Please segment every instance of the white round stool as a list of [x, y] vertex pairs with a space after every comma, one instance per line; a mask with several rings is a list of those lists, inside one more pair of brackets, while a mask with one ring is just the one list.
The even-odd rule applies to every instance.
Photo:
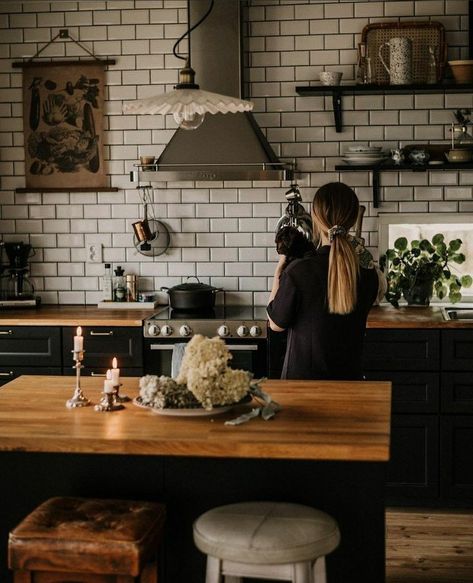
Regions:
[[248, 502], [228, 505], [215, 508], [203, 514], [194, 522], [193, 529], [194, 541], [198, 549], [207, 555], [206, 583], [220, 583], [223, 575], [225, 583], [241, 583], [241, 577], [283, 580], [295, 583], [326, 583], [325, 557], [339, 545], [340, 533], [336, 521], [329, 515], [316, 509], [298, 504], [271, 502]]

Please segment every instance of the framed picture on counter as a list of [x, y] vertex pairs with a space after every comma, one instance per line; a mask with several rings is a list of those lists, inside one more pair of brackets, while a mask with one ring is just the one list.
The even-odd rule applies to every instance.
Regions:
[[45, 62], [31, 62], [23, 69], [23, 107], [25, 150], [25, 173], [27, 189], [51, 189], [78, 190], [107, 187], [107, 178], [104, 167], [103, 143], [104, 64], [99, 61], [79, 61]]

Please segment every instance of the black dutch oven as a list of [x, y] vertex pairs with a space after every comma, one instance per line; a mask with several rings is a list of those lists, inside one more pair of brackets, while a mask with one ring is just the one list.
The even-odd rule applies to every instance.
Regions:
[[183, 283], [170, 288], [162, 286], [161, 291], [167, 291], [171, 308], [178, 310], [194, 311], [201, 310], [208, 310], [213, 308], [215, 304], [216, 293], [223, 290], [221, 288], [217, 288], [200, 282], [197, 277], [191, 276], [196, 278], [198, 282]]

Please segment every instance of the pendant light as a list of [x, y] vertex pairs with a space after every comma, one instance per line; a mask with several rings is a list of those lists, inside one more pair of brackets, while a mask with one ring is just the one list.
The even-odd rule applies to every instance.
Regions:
[[[202, 90], [195, 82], [195, 72], [192, 68], [190, 50], [186, 58], [177, 53], [178, 44], [203, 22], [210, 14], [214, 5], [214, 0], [210, 0], [209, 6], [206, 12], [198, 22], [187, 30], [176, 42], [173, 47], [173, 53], [176, 57], [185, 61], [185, 67], [179, 71], [179, 82], [171, 92], [147, 98], [125, 103], [123, 109], [123, 113], [134, 114], [172, 114], [179, 127], [188, 130], [196, 129], [202, 124], [206, 113], [214, 114], [219, 113], [233, 113], [249, 111], [253, 110], [253, 102]], [[189, 0], [188, 1], [187, 10], [189, 20]]]

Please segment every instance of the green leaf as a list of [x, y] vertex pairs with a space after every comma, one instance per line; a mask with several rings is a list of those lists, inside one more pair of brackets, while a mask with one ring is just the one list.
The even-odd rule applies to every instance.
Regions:
[[426, 251], [430, 253], [431, 253], [435, 250], [434, 249], [432, 245], [427, 239], [423, 239], [422, 241], [421, 239], [419, 246], [422, 251]]
[[456, 239], [449, 242], [449, 251], [455, 252], [459, 250], [462, 244], [462, 240], [460, 239]]
[[386, 255], [387, 259], [392, 260], [395, 256], [396, 258], [396, 253], [394, 249], [389, 249], [386, 251]]
[[444, 269], [446, 270], [443, 270], [443, 275], [446, 279], [450, 279], [451, 275], [451, 273], [448, 269]]
[[460, 301], [462, 297], [461, 293], [457, 292], [450, 292], [449, 297], [450, 301], [453, 303], [459, 302]]
[[394, 248], [398, 250], [403, 251], [408, 248], [407, 247], [408, 243], [406, 238], [404, 237], [399, 237], [394, 243]]
[[470, 288], [473, 283], [473, 278], [469, 275], [463, 275], [461, 278], [461, 284], [462, 286], [468, 288], [469, 286]]
[[452, 255], [452, 259], [455, 263], [460, 264], [464, 262], [465, 260], [465, 255], [461, 253], [460, 253], [453, 256]]
[[418, 248], [420, 243], [419, 240], [413, 240], [411, 243], [411, 248], [414, 249]]
[[437, 245], [443, 242], [444, 242], [444, 235], [439, 233], [439, 234], [434, 235], [432, 239], [432, 243], [435, 245]]
[[395, 257], [392, 261], [393, 266], [397, 266], [400, 265], [401, 261], [398, 257]]

